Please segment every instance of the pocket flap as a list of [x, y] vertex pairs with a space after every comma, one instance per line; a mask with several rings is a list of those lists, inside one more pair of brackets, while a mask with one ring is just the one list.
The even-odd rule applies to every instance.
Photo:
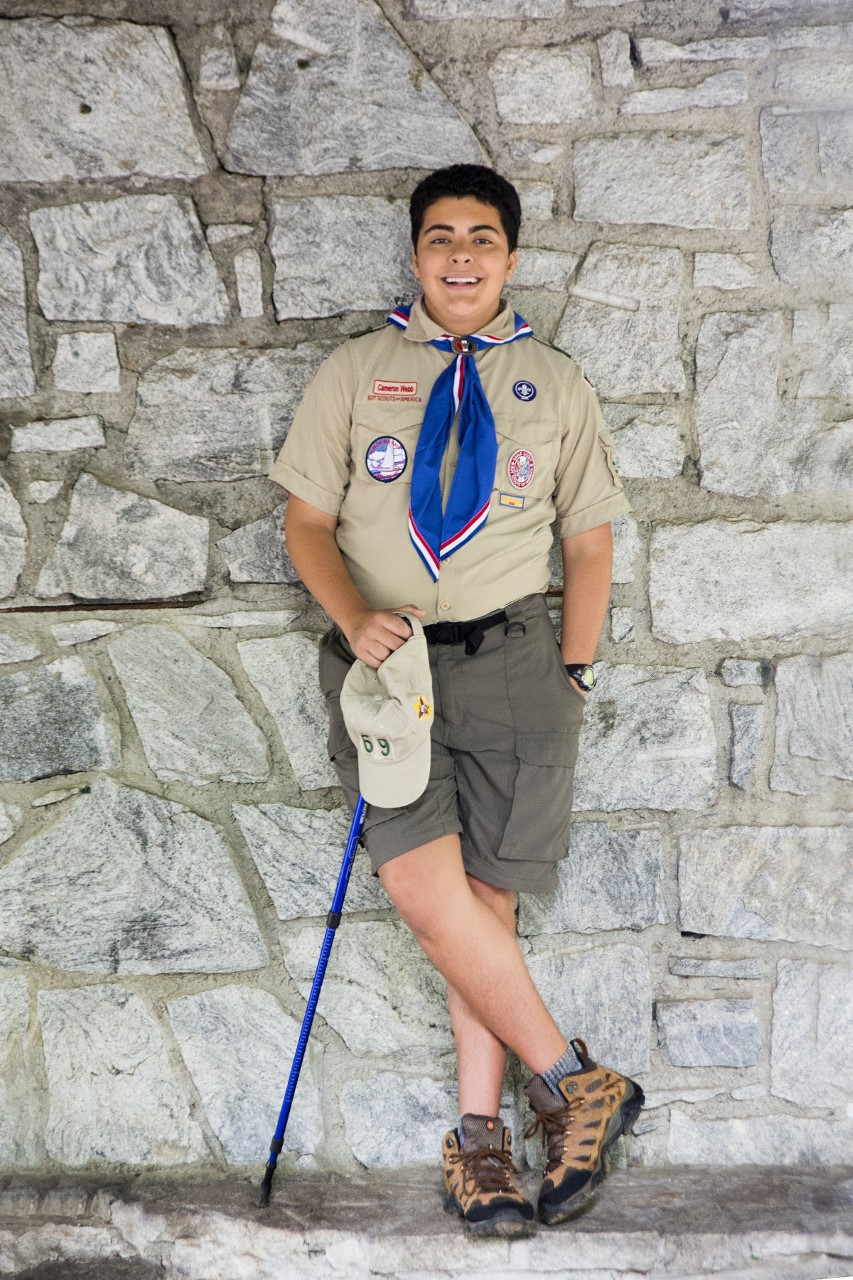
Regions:
[[578, 750], [578, 738], [576, 734], [549, 732], [524, 732], [516, 735], [515, 747], [518, 758], [528, 764], [532, 765], [574, 767]]

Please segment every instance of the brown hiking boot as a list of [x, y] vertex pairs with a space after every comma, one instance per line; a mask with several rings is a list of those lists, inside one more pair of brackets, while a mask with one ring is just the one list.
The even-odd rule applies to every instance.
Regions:
[[643, 1091], [637, 1083], [589, 1059], [584, 1041], [575, 1038], [571, 1044], [583, 1068], [580, 1072], [568, 1074], [559, 1081], [560, 1096], [555, 1095], [541, 1075], [535, 1075], [525, 1088], [525, 1094], [537, 1118], [524, 1133], [531, 1138], [541, 1125], [548, 1148], [548, 1157], [538, 1204], [541, 1221], [549, 1225], [564, 1221], [580, 1211], [609, 1171], [609, 1149], [621, 1134], [631, 1129], [645, 1101]]
[[464, 1143], [460, 1149], [458, 1130], [453, 1129], [444, 1136], [442, 1147], [446, 1193], [444, 1207], [447, 1212], [456, 1212], [462, 1216], [467, 1231], [478, 1235], [517, 1236], [532, 1234], [535, 1230], [534, 1205], [522, 1195], [515, 1182], [515, 1171], [512, 1163], [510, 1130], [502, 1125], [499, 1117], [488, 1117], [468, 1113], [463, 1118]]

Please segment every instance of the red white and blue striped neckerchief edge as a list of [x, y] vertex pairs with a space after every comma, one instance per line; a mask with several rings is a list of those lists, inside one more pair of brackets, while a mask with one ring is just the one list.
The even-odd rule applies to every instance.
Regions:
[[[435, 380], [429, 397], [413, 461], [408, 530], [414, 546], [434, 581], [438, 581], [441, 562], [465, 545], [484, 525], [489, 514], [497, 454], [497, 441], [493, 416], [485, 395], [473, 355], [459, 350], [455, 359]], [[443, 512], [439, 471], [456, 413], [459, 412], [459, 455], [446, 507]], [[532, 327], [516, 312], [514, 333], [503, 339], [484, 332], [466, 336], [467, 343], [476, 343], [476, 349], [503, 345], [533, 335]], [[387, 321], [405, 331], [408, 327], [411, 307], [399, 306], [387, 317]], [[426, 341], [442, 350], [453, 351], [459, 336], [444, 334]]]

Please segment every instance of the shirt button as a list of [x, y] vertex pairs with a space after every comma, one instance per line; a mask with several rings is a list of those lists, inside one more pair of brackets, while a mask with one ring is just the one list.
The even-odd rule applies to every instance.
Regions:
[[450, 607], [449, 602], [441, 602], [440, 606], [439, 606], [442, 611], [447, 611]]

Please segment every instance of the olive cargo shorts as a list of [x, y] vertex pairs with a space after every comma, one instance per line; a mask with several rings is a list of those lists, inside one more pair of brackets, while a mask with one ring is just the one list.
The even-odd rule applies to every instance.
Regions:
[[[460, 833], [465, 871], [498, 888], [534, 893], [550, 892], [557, 884], [557, 862], [568, 853], [574, 770], [586, 701], [566, 673], [544, 596], [536, 593], [505, 607], [509, 621], [487, 630], [478, 652], [466, 656], [463, 643], [428, 646], [433, 685], [432, 765], [427, 789], [419, 799], [400, 809], [367, 805], [363, 839], [374, 874], [384, 862], [447, 834]], [[320, 642], [320, 681], [330, 718], [328, 749], [351, 809], [359, 793], [356, 748], [349, 738], [340, 709], [340, 690], [354, 656], [341, 630], [333, 625]]]

